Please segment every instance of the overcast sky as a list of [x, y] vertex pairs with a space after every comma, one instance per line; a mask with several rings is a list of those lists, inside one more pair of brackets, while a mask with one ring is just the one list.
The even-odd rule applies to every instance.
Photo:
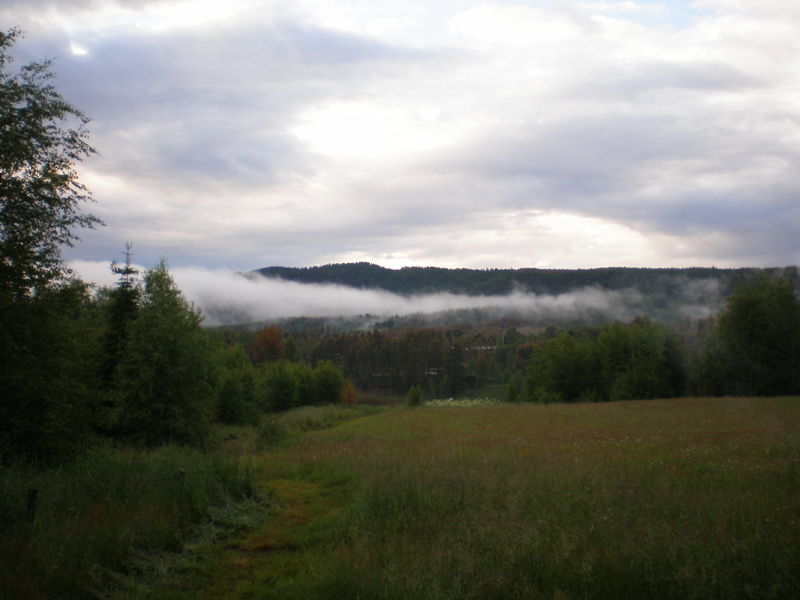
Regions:
[[247, 270], [271, 265], [302, 266], [365, 260], [386, 266], [590, 268], [604, 266], [782, 266], [800, 263], [800, 2], [793, 0], [599, 1], [333, 0], [0, 0], [0, 25], [21, 27], [26, 37], [13, 49], [17, 65], [46, 57], [56, 58], [57, 86], [64, 96], [91, 118], [91, 141], [100, 154], [82, 163], [82, 177], [96, 198], [90, 209], [108, 226], [80, 234], [84, 242], [65, 254], [71, 260], [107, 262], [121, 258], [126, 242], [132, 242], [135, 262], [151, 266], [164, 256], [172, 267]]

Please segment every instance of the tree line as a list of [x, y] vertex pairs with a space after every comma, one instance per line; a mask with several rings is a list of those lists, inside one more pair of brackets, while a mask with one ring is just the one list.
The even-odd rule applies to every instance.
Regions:
[[[404, 295], [435, 293], [446, 293], [472, 295], [505, 295], [519, 289], [538, 294], [560, 294], [588, 287], [597, 287], [609, 290], [635, 289], [646, 295], [658, 297], [663, 302], [680, 295], [681, 289], [692, 282], [715, 279], [725, 291], [752, 280], [763, 269], [751, 268], [723, 269], [698, 267], [688, 268], [653, 268], [611, 267], [588, 269], [551, 269], [531, 268], [509, 269], [452, 269], [436, 267], [407, 267], [391, 269], [367, 262], [361, 262], [300, 268], [271, 266], [254, 271], [263, 276], [304, 283], [328, 283], [366, 289], [380, 289]], [[768, 270], [775, 275], [790, 279], [796, 284], [800, 281], [797, 266]]]

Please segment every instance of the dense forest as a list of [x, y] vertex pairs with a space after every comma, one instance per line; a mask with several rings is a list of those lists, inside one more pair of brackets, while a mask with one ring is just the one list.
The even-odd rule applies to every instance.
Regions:
[[[615, 320], [626, 322], [645, 317], [662, 324], [678, 326], [687, 320], [700, 320], [718, 315], [728, 294], [765, 271], [790, 282], [800, 290], [800, 278], [797, 267], [757, 269], [676, 268], [672, 269], [614, 268], [560, 270], [550, 269], [453, 269], [411, 267], [391, 270], [367, 262], [303, 268], [270, 267], [248, 274], [251, 279], [258, 275], [276, 281], [288, 281], [302, 284], [333, 285], [368, 291], [389, 292], [409, 301], [424, 305], [423, 299], [435, 298], [442, 308], [409, 314], [393, 314], [390, 309], [383, 314], [346, 315], [328, 319], [327, 326], [331, 330], [457, 325], [495, 322], [504, 319], [534, 327], [598, 326]], [[212, 322], [231, 324], [241, 320], [241, 315], [227, 307], [210, 304], [204, 306]], [[294, 319], [280, 323], [285, 330], [310, 325], [309, 319]], [[476, 297], [473, 305], [469, 306], [469, 297]]]
[[[413, 295], [432, 293], [446, 293], [470, 295], [505, 295], [521, 290], [537, 294], [557, 295], [587, 287], [598, 287], [609, 290], [635, 289], [648, 296], [680, 297], [683, 290], [693, 282], [717, 281], [725, 294], [741, 283], [749, 281], [763, 269], [751, 268], [726, 269], [708, 268], [640, 268], [618, 267], [587, 269], [545, 269], [533, 268], [511, 269], [452, 269], [433, 267], [406, 267], [399, 269], [391, 269], [365, 262], [359, 263], [335, 264], [303, 268], [294, 268], [273, 266], [255, 270], [259, 275], [303, 283], [329, 283], [364, 289], [380, 289], [399, 294]], [[796, 266], [767, 270], [772, 273], [791, 280], [796, 285], [800, 285], [800, 277]]]

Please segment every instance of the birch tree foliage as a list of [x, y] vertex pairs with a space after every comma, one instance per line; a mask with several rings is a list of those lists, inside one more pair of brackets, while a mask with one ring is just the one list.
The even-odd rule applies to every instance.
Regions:
[[9, 51], [22, 34], [16, 28], [0, 34], [0, 290], [15, 300], [29, 297], [34, 290], [64, 276], [66, 269], [61, 259], [61, 248], [77, 242], [76, 228], [92, 228], [102, 223], [97, 217], [81, 212], [82, 204], [92, 201], [91, 193], [79, 179], [76, 163], [96, 152], [88, 143], [87, 116], [63, 98], [53, 84], [54, 76], [52, 59], [29, 63], [15, 71]]

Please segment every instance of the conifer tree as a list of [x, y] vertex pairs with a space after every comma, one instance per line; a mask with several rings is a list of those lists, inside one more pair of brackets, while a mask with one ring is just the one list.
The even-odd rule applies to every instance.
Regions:
[[171, 442], [202, 447], [207, 441], [212, 408], [214, 369], [209, 341], [201, 328], [202, 317], [197, 309], [185, 299], [168, 272], [163, 259], [160, 264], [145, 273], [143, 293], [137, 318], [131, 323], [129, 339], [122, 354], [115, 376], [115, 382], [120, 398], [117, 420], [118, 431], [125, 437], [148, 446]]
[[110, 265], [111, 271], [119, 276], [117, 286], [110, 292], [106, 309], [107, 319], [105, 333], [103, 337], [103, 359], [101, 367], [101, 377], [104, 384], [108, 387], [113, 381], [114, 373], [119, 362], [128, 340], [130, 325], [137, 317], [140, 291], [135, 278], [139, 271], [132, 266], [132, 244], [126, 242], [125, 263], [121, 266], [114, 262]]

